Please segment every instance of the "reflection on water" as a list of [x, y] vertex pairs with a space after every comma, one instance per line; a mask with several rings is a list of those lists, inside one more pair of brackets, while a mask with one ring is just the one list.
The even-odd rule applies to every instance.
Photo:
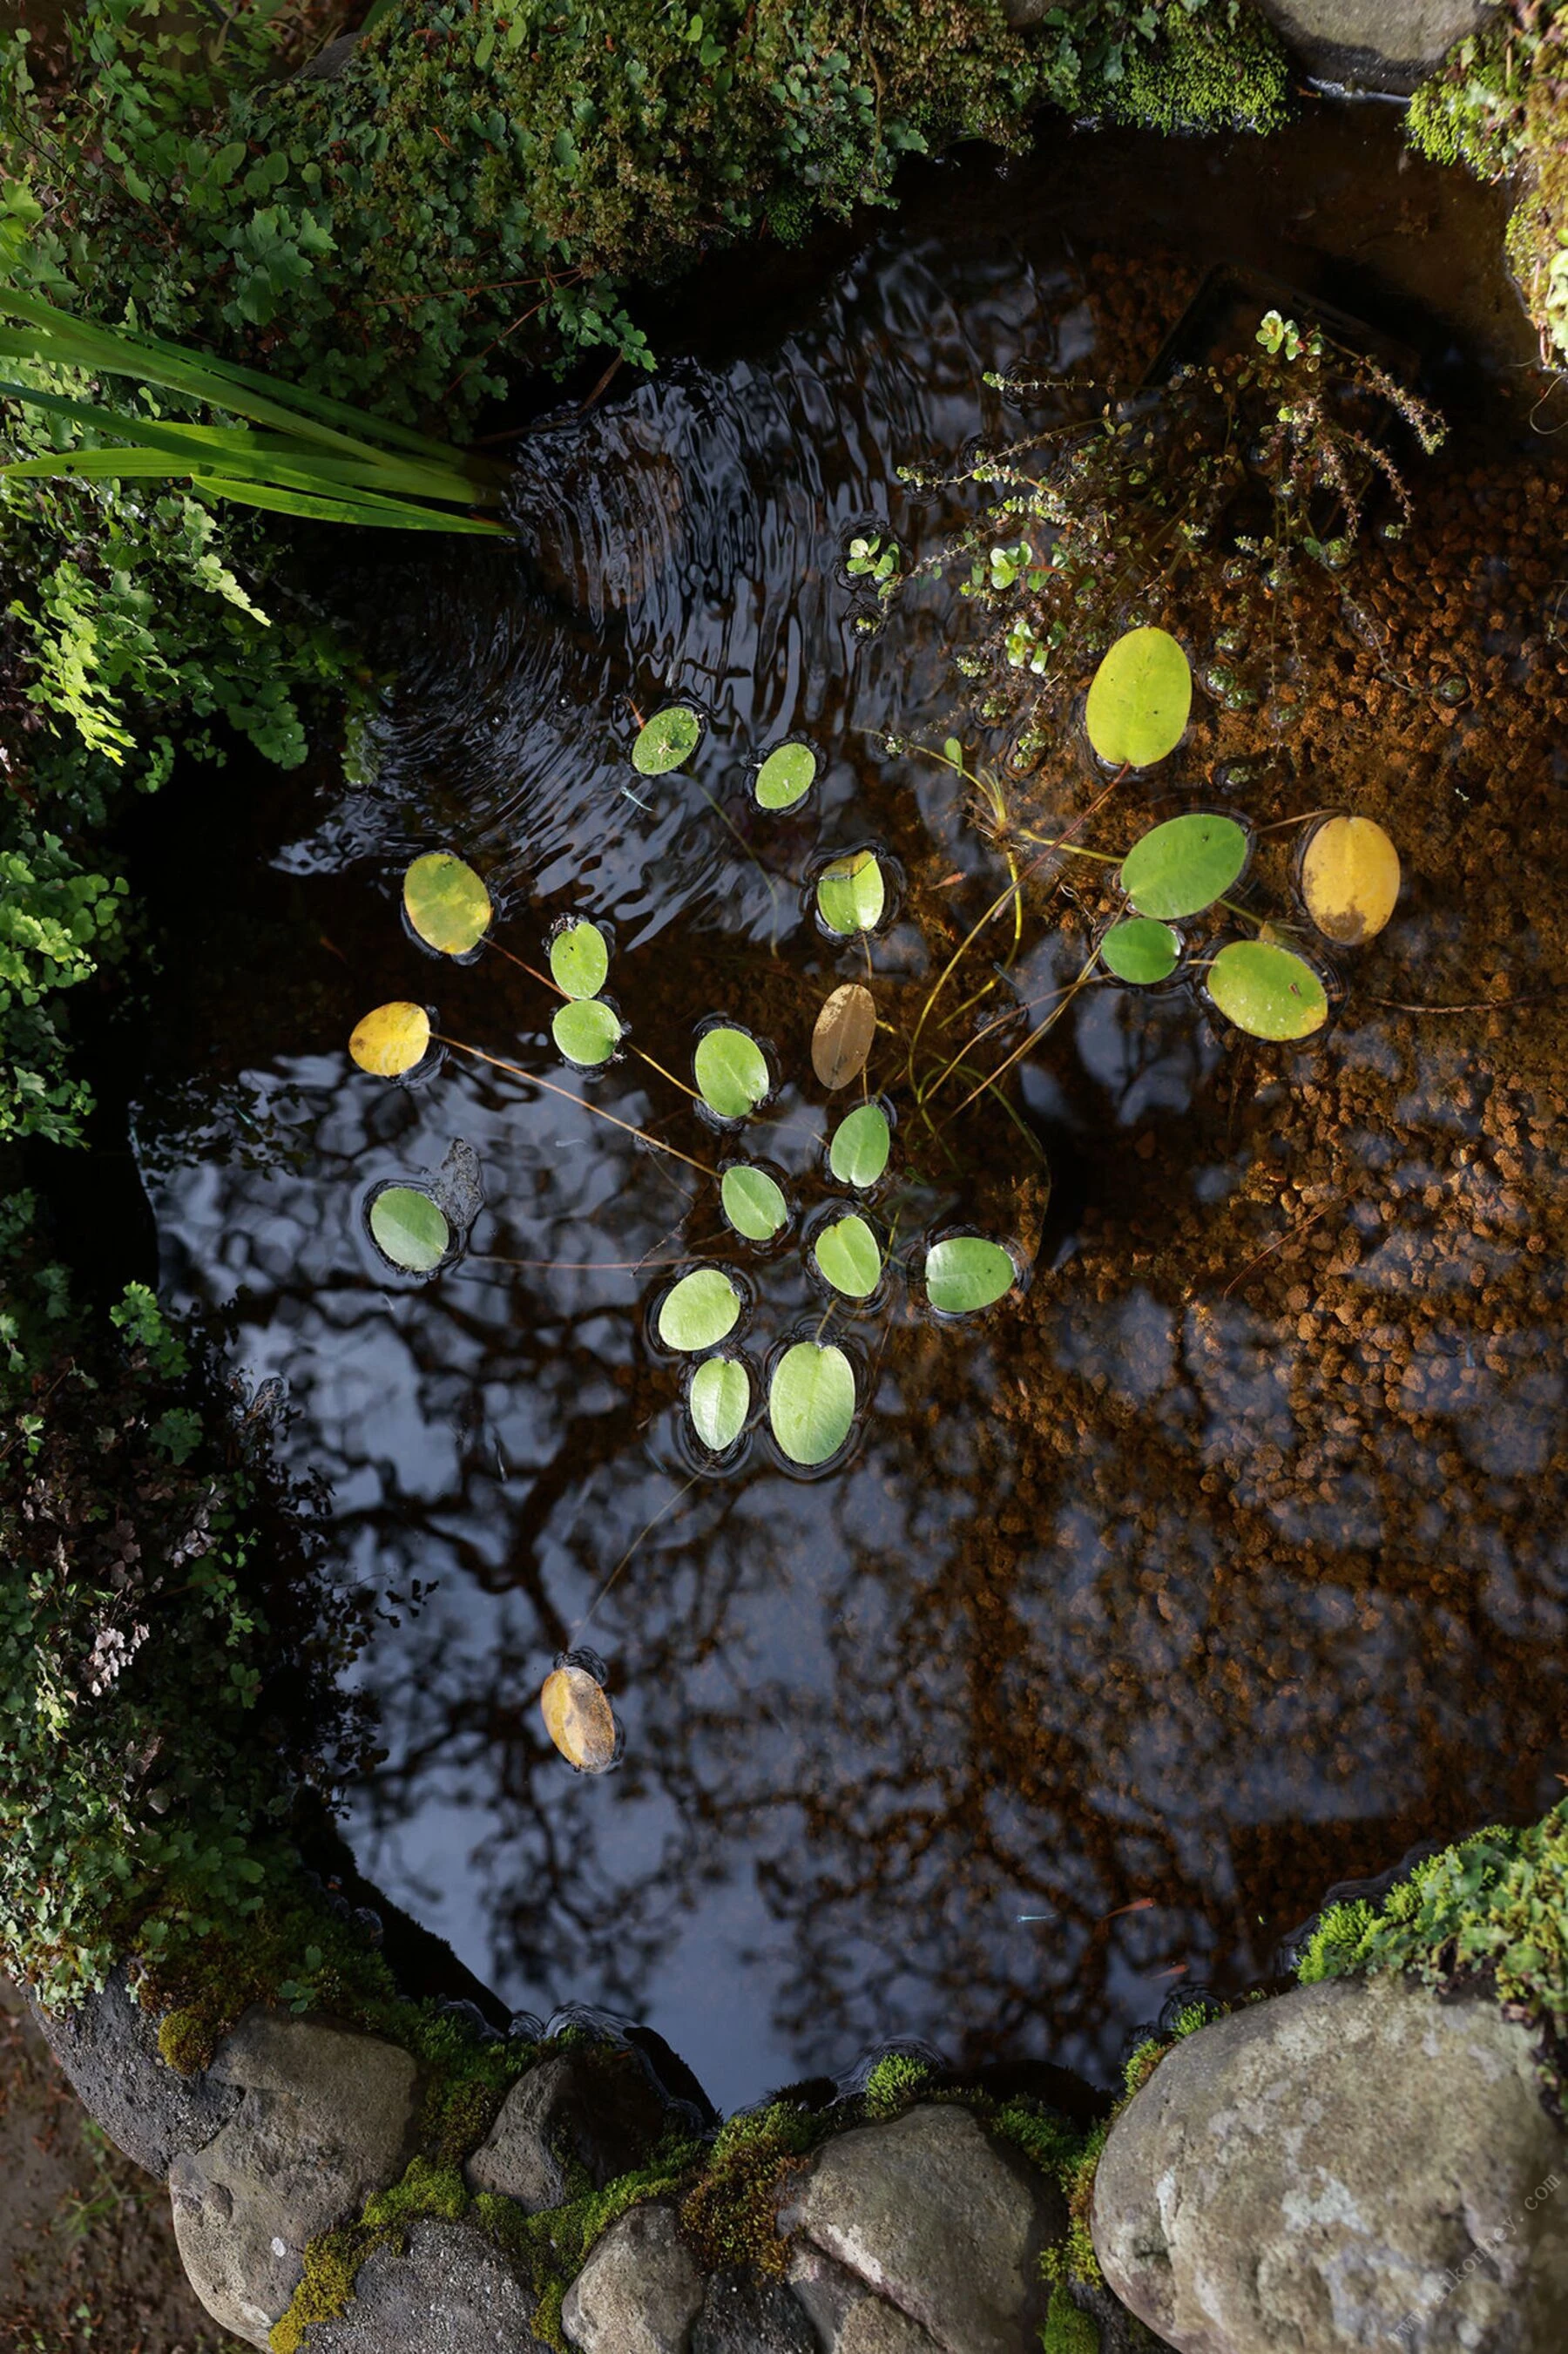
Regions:
[[[1560, 1754], [1565, 1591], [1559, 1079], [1528, 1013], [1436, 1027], [1375, 1002], [1481, 995], [1465, 977], [1563, 968], [1551, 898], [1488, 852], [1485, 825], [1547, 824], [1531, 798], [1547, 754], [1504, 761], [1480, 713], [1376, 699], [1345, 628], [1323, 719], [1266, 787], [1280, 812], [1312, 806], [1351, 756], [1389, 797], [1413, 886], [1331, 1035], [1294, 1060], [1229, 1050], [1188, 999], [1090, 991], [1023, 1074], [1021, 1098], [1056, 1177], [1040, 1268], [1025, 1303], [959, 1335], [901, 1308], [845, 1321], [874, 1406], [847, 1469], [808, 1482], [754, 1444], [734, 1476], [695, 1479], [679, 1433], [679, 1372], [648, 1341], [646, 1310], [687, 1236], [747, 1273], [759, 1294], [754, 1355], [821, 1307], [795, 1249], [758, 1257], [724, 1235], [715, 1189], [567, 1102], [459, 1057], [411, 1091], [354, 1072], [346, 1032], [380, 998], [435, 1000], [446, 1032], [560, 1078], [544, 991], [490, 951], [466, 969], [427, 962], [397, 921], [408, 857], [445, 843], [480, 865], [502, 906], [501, 938], [531, 959], [558, 917], [581, 910], [614, 930], [611, 990], [642, 1048], [683, 1071], [697, 1022], [723, 1012], [776, 1044], [784, 1085], [754, 1148], [809, 1193], [831, 1116], [806, 1055], [821, 1000], [865, 964], [817, 931], [804, 882], [821, 859], [874, 838], [906, 876], [906, 904], [874, 956], [883, 1002], [912, 1009], [995, 886], [996, 866], [936, 770], [880, 753], [884, 732], [940, 739], [951, 723], [948, 590], [925, 586], [869, 636], [839, 567], [849, 533], [880, 514], [917, 547], [935, 526], [900, 491], [895, 466], [1004, 424], [980, 376], [1023, 357], [1083, 367], [1160, 328], [1097, 261], [1106, 162], [1012, 178], [950, 175], [781, 324], [748, 323], [744, 355], [674, 365], [609, 408], [524, 442], [516, 502], [524, 555], [446, 551], [373, 583], [399, 684], [380, 728], [376, 781], [248, 812], [186, 812], [209, 881], [137, 1124], [174, 1292], [228, 1310], [237, 1362], [290, 1384], [297, 1455], [328, 1475], [341, 1543], [366, 1580], [434, 1598], [390, 1612], [365, 1670], [383, 1703], [387, 1760], [353, 1801], [357, 1857], [519, 2007], [588, 2000], [651, 2019], [727, 2105], [893, 2032], [927, 2034], [956, 2056], [1034, 2050], [1107, 2075], [1126, 2031], [1184, 1982], [1246, 1983], [1330, 1879], [1383, 1869], [1411, 1842], [1542, 1803]], [[1174, 151], [1160, 200], [1202, 259], [1300, 178], [1350, 197], [1360, 142], [1393, 188], [1384, 127], [1304, 132], [1298, 154], [1213, 182], [1207, 150]], [[426, 1287], [392, 1278], [362, 1234], [372, 1188], [437, 1169], [458, 1139], [479, 1154], [486, 1196], [464, 1259]], [[550, 1745], [536, 1702], [553, 1659], [587, 1639], [607, 1658], [627, 1751], [615, 1775], [574, 1777]], [[1457, 468], [1424, 557], [1428, 632], [1471, 628], [1475, 528]], [[690, 776], [641, 779], [624, 758], [638, 716], [672, 695], [700, 704], [710, 725]], [[586, 1083], [599, 1102], [703, 1159], [715, 1140], [641, 1064]], [[793, 732], [822, 756], [810, 800], [779, 818], [751, 807], [746, 761]], [[1486, 585], [1499, 706], [1540, 599], [1524, 566]], [[1083, 961], [1054, 907], [1025, 940], [1027, 994], [1043, 994]], [[932, 1179], [908, 1210], [928, 1223], [948, 1198]], [[1199, 736], [1196, 767], [1245, 744]], [[1001, 1130], [999, 1179], [1028, 1155]]]

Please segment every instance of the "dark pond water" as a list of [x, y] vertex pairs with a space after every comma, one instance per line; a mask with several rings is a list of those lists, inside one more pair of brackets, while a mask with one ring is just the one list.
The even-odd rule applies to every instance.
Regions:
[[[895, 2032], [927, 2035], [955, 2058], [1042, 2052], [1107, 2078], [1128, 2032], [1180, 1988], [1253, 1982], [1331, 1880], [1387, 1869], [1413, 1841], [1539, 1808], [1563, 1764], [1564, 1326], [1557, 1244], [1561, 1077], [1534, 995], [1563, 961], [1553, 881], [1556, 706], [1529, 701], [1526, 673], [1555, 673], [1552, 562], [1524, 547], [1554, 445], [1530, 437], [1529, 340], [1497, 271], [1498, 199], [1397, 162], [1397, 122], [1324, 109], [1268, 151], [1069, 139], [1027, 166], [976, 158], [915, 182], [907, 209], [789, 260], [715, 263], [666, 306], [660, 376], [518, 444], [523, 560], [464, 546], [375, 573], [360, 594], [395, 684], [355, 774], [181, 806], [158, 1049], [135, 1119], [170, 1292], [223, 1312], [237, 1368], [289, 1384], [293, 1458], [327, 1475], [340, 1543], [363, 1578], [427, 1600], [389, 1613], [363, 1670], [383, 1705], [387, 1763], [352, 1798], [356, 1858], [517, 2006], [601, 2002], [662, 2029], [726, 2106]], [[380, 999], [432, 1000], [447, 1034], [550, 1076], [705, 1161], [718, 1143], [676, 1092], [634, 1059], [578, 1083], [552, 1052], [546, 993], [499, 955], [438, 968], [401, 929], [397, 889], [412, 854], [446, 844], [481, 866], [504, 908], [497, 937], [526, 960], [568, 910], [613, 929], [612, 991], [642, 1048], [684, 1075], [697, 1022], [723, 1011], [772, 1041], [782, 1081], [755, 1149], [813, 1203], [829, 1111], [805, 1052], [817, 1005], [865, 962], [817, 933], [801, 882], [822, 855], [875, 840], [903, 875], [903, 905], [873, 952], [876, 987], [903, 1020], [997, 886], [1001, 869], [938, 769], [883, 751], [885, 734], [940, 741], [955, 723], [957, 599], [927, 585], [868, 634], [840, 568], [846, 536], [883, 514], [919, 547], [936, 527], [895, 472], [1006, 422], [981, 376], [1020, 359], [1082, 375], [1148, 350], [1214, 259], [1258, 262], [1407, 336], [1465, 429], [1459, 451], [1414, 484], [1430, 528], [1396, 665], [1425, 665], [1390, 718], [1354, 675], [1354, 642], [1323, 646], [1325, 721], [1267, 775], [1259, 819], [1345, 797], [1344, 769], [1405, 851], [1407, 896], [1326, 1042], [1291, 1057], [1240, 1057], [1191, 1002], [1092, 991], [1024, 1066], [1017, 1101], [1056, 1179], [1033, 1288], [975, 1330], [936, 1330], [896, 1287], [875, 1313], [838, 1317], [869, 1401], [853, 1458], [823, 1479], [794, 1477], [760, 1437], [724, 1477], [691, 1477], [675, 1366], [649, 1341], [648, 1308], [685, 1246], [707, 1243], [753, 1287], [752, 1358], [822, 1313], [797, 1245], [762, 1259], [723, 1235], [712, 1185], [567, 1101], [459, 1055], [414, 1090], [356, 1074], [346, 1033]], [[389, 1280], [363, 1232], [372, 1186], [435, 1166], [457, 1138], [478, 1152], [486, 1198], [465, 1258], [423, 1287]], [[574, 1778], [545, 1739], [537, 1691], [620, 1564], [590, 1622], [628, 1736], [619, 1774]], [[1036, 1166], [1029, 1139], [994, 1119], [952, 1183], [900, 1129], [906, 1229], [989, 1211]], [[710, 723], [691, 774], [645, 783], [626, 762], [635, 716], [672, 695], [700, 703]], [[745, 762], [799, 731], [823, 762], [805, 813], [766, 819], [748, 805]], [[1042, 993], [1075, 963], [1055, 905], [1030, 912], [1023, 969]], [[1413, 1021], [1398, 1005], [1507, 998], [1524, 1011]], [[1200, 790], [1213, 729], [1174, 782]]]

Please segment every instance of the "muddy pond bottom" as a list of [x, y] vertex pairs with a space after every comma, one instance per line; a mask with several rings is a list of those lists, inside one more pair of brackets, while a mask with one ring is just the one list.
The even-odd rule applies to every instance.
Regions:
[[[1568, 653], [1558, 639], [1563, 474], [1538, 437], [1491, 195], [1398, 162], [1398, 124], [1327, 109], [1267, 147], [1075, 138], [1001, 175], [981, 159], [916, 178], [903, 215], [783, 260], [715, 264], [668, 307], [659, 376], [519, 442], [518, 551], [423, 555], [349, 586], [396, 680], [355, 775], [172, 803], [158, 853], [179, 928], [134, 1125], [173, 1296], [217, 1310], [238, 1373], [288, 1384], [290, 1458], [326, 1475], [337, 1543], [389, 1602], [361, 1672], [381, 1705], [387, 1761], [351, 1797], [356, 1860], [517, 2008], [593, 2002], [658, 2027], [726, 2107], [897, 2034], [926, 2036], [955, 2062], [1041, 2054], [1108, 2081], [1127, 2037], [1180, 1991], [1255, 1984], [1331, 1882], [1385, 1872], [1414, 1843], [1538, 1812], [1561, 1787], [1568, 1593], [1563, 1023]], [[908, 493], [896, 470], [1017, 429], [987, 370], [1136, 376], [1213, 261], [1242, 260], [1407, 343], [1455, 429], [1436, 459], [1404, 461], [1416, 518], [1303, 605], [1289, 657], [1293, 725], [1200, 691], [1176, 767], [1127, 785], [1093, 837], [1112, 855], [1173, 806], [1234, 805], [1259, 832], [1322, 806], [1373, 816], [1399, 844], [1404, 889], [1387, 931], [1336, 965], [1333, 1023], [1300, 1048], [1241, 1041], [1188, 989], [1087, 988], [941, 1147], [905, 1090], [905, 1042], [1007, 874], [940, 763], [885, 748], [961, 737], [973, 760], [999, 758], [952, 664], [975, 626], [951, 579], [919, 580], [885, 610], [846, 561], [852, 539], [886, 531], [917, 560], [963, 510]], [[854, 1367], [860, 1412], [847, 1456], [802, 1477], [758, 1426], [716, 1465], [688, 1437], [680, 1360], [658, 1337], [661, 1288], [699, 1261], [728, 1270], [744, 1303], [730, 1345], [753, 1365], [826, 1327]], [[859, 1202], [823, 1166], [827, 1138], [857, 1093], [830, 1095], [809, 1055], [817, 1009], [841, 982], [867, 984], [882, 1018], [865, 1082], [895, 1119], [889, 1175]], [[461, 1255], [425, 1282], [394, 1277], [366, 1231], [374, 1189], [433, 1172], [458, 1141], [476, 1155], [484, 1194]], [[601, 925], [629, 1053], [589, 1076], [561, 1061], [538, 969], [565, 916]], [[430, 960], [400, 921], [403, 869], [431, 848], [471, 861], [498, 903], [493, 941], [468, 965]], [[1078, 974], [1109, 901], [1098, 867], [1026, 893], [1012, 981], [1027, 1009]], [[546, 1739], [537, 1695], [556, 1654], [586, 1641], [604, 1657], [626, 1746], [616, 1773], [576, 1777]], [[1033, 1250], [1023, 1293], [956, 1324], [923, 1307], [917, 1242], [969, 1224]], [[701, 1025], [720, 1015], [764, 1042], [773, 1093], [745, 1131], [716, 1131], [682, 1091]], [[356, 1072], [345, 1041], [372, 1004], [434, 1004], [440, 1031], [566, 1093], [456, 1050], [414, 1088]], [[871, 1218], [891, 1262], [868, 1298], [832, 1304], [809, 1246], [832, 1204]], [[869, 941], [824, 935], [812, 885], [824, 862], [873, 847], [889, 902]], [[737, 1151], [769, 1163], [793, 1213], [777, 1243], [755, 1246], [727, 1229], [711, 1173]], [[935, 1013], [955, 1055], [985, 1055], [976, 1035], [1007, 938], [989, 931]], [[641, 722], [674, 699], [705, 722], [686, 768], [644, 778], [628, 758]], [[751, 764], [797, 737], [817, 756], [810, 795], [784, 812], [756, 806]], [[1065, 815], [1102, 785], [1076, 733], [1046, 763]], [[1160, 619], [1212, 669], [1221, 620], [1175, 592]]]

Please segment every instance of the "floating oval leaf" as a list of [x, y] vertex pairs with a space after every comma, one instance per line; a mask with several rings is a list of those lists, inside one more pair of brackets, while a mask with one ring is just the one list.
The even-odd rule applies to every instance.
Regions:
[[1005, 1296], [1017, 1280], [1017, 1269], [1010, 1254], [996, 1243], [975, 1235], [961, 1235], [940, 1241], [928, 1250], [925, 1264], [926, 1290], [931, 1306], [946, 1314], [962, 1314], [986, 1309]]
[[369, 1208], [369, 1225], [376, 1244], [387, 1259], [407, 1272], [426, 1273], [436, 1267], [446, 1255], [451, 1240], [450, 1225], [440, 1207], [428, 1193], [408, 1186], [388, 1186], [376, 1193]]
[[1273, 942], [1240, 939], [1227, 944], [1216, 955], [1208, 975], [1209, 994], [1219, 1011], [1248, 1035], [1275, 1042], [1307, 1037], [1324, 1025], [1329, 1011], [1327, 992], [1320, 976], [1304, 958]]
[[548, 947], [548, 960], [551, 976], [563, 993], [570, 999], [586, 1000], [597, 997], [609, 974], [609, 950], [603, 935], [594, 924], [585, 919], [569, 924], [555, 934]]
[[810, 1051], [813, 1068], [821, 1085], [833, 1091], [856, 1077], [866, 1063], [875, 1034], [875, 1003], [870, 991], [859, 983], [845, 983], [835, 989], [823, 1003], [813, 1029]]
[[781, 812], [793, 807], [806, 795], [814, 781], [817, 770], [817, 758], [811, 747], [800, 741], [781, 744], [764, 759], [756, 774], [754, 788], [757, 802], [764, 809]]
[[650, 776], [662, 774], [680, 767], [694, 752], [701, 737], [704, 725], [701, 715], [688, 706], [676, 704], [657, 712], [641, 728], [632, 748], [632, 762], [640, 773]]
[[863, 1217], [852, 1213], [821, 1228], [813, 1246], [813, 1257], [824, 1278], [838, 1291], [850, 1299], [865, 1299], [874, 1292], [882, 1278], [882, 1254], [870, 1226]]
[[613, 1053], [623, 1030], [617, 1013], [604, 1000], [595, 999], [572, 999], [556, 1010], [552, 1021], [552, 1034], [556, 1045], [565, 1058], [585, 1068], [603, 1064]]
[[363, 1018], [352, 1033], [349, 1043], [352, 1058], [364, 1070], [376, 1076], [396, 1076], [416, 1066], [428, 1054], [432, 1037], [429, 1017], [424, 1008], [409, 1002], [396, 1001], [377, 1007]]
[[1161, 628], [1145, 627], [1128, 632], [1105, 654], [1089, 689], [1085, 720], [1091, 743], [1101, 760], [1144, 769], [1164, 758], [1180, 741], [1187, 726], [1192, 699], [1192, 674], [1187, 656], [1176, 640]]
[[751, 1406], [751, 1381], [746, 1365], [738, 1360], [720, 1356], [708, 1359], [696, 1367], [688, 1394], [688, 1406], [693, 1425], [703, 1444], [716, 1454], [723, 1454], [739, 1437]]
[[885, 1171], [891, 1150], [891, 1129], [885, 1113], [879, 1104], [869, 1103], [857, 1108], [836, 1129], [830, 1146], [829, 1163], [833, 1177], [861, 1191], [874, 1184]]
[[474, 870], [451, 854], [433, 853], [416, 858], [406, 872], [403, 893], [405, 909], [414, 932], [429, 946], [445, 954], [462, 957], [475, 948], [490, 925], [493, 907], [486, 886]]
[[582, 1666], [568, 1664], [556, 1667], [540, 1690], [540, 1703], [548, 1736], [560, 1754], [579, 1773], [602, 1773], [616, 1765], [622, 1752], [623, 1735], [608, 1696], [596, 1678]]
[[1130, 849], [1120, 869], [1120, 885], [1139, 915], [1172, 920], [1198, 914], [1213, 905], [1232, 886], [1245, 864], [1248, 845], [1245, 832], [1234, 819], [1215, 812], [1192, 812], [1154, 826]]
[[741, 1298], [731, 1279], [716, 1267], [701, 1267], [678, 1280], [665, 1296], [660, 1309], [657, 1328], [660, 1340], [669, 1348], [684, 1352], [703, 1351], [717, 1344], [733, 1330], [741, 1314]]
[[827, 1461], [843, 1443], [853, 1421], [856, 1399], [853, 1372], [848, 1358], [838, 1347], [803, 1341], [788, 1350], [775, 1369], [769, 1388], [768, 1413], [773, 1434], [783, 1453], [792, 1461], [808, 1469]]
[[699, 1091], [711, 1110], [725, 1119], [744, 1119], [768, 1093], [769, 1076], [766, 1059], [756, 1041], [744, 1032], [732, 1026], [717, 1026], [704, 1032], [697, 1044], [693, 1064]]
[[1118, 979], [1136, 985], [1150, 986], [1169, 978], [1179, 961], [1181, 944], [1177, 934], [1167, 924], [1148, 917], [1134, 917], [1118, 922], [1108, 928], [1100, 940], [1100, 957], [1107, 969]]
[[881, 919], [885, 905], [885, 884], [881, 867], [874, 851], [862, 850], [832, 862], [820, 876], [817, 886], [817, 905], [823, 922], [832, 932], [842, 936], [873, 929]]
[[721, 1181], [721, 1203], [726, 1217], [737, 1233], [753, 1241], [766, 1242], [774, 1238], [789, 1221], [789, 1208], [785, 1194], [772, 1177], [755, 1165], [736, 1163], [725, 1170]]
[[1354, 815], [1335, 815], [1316, 827], [1308, 841], [1302, 859], [1301, 887], [1308, 912], [1319, 931], [1342, 945], [1358, 946], [1381, 932], [1392, 916], [1400, 891], [1401, 871], [1397, 850], [1388, 834], [1375, 822]]

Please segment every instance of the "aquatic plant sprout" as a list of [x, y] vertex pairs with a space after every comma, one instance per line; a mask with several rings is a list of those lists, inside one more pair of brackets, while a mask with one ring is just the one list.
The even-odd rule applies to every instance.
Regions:
[[759, 1243], [772, 1241], [789, 1223], [789, 1204], [779, 1183], [766, 1171], [748, 1163], [735, 1163], [724, 1171], [721, 1182], [721, 1202], [724, 1214], [734, 1230], [748, 1240]]
[[1321, 975], [1303, 957], [1277, 943], [1257, 939], [1231, 941], [1220, 949], [1206, 976], [1209, 994], [1216, 1008], [1240, 1029], [1256, 1038], [1277, 1042], [1300, 1041], [1320, 1029], [1328, 1019], [1329, 999]]
[[1136, 916], [1123, 918], [1110, 926], [1101, 938], [1099, 948], [1100, 960], [1114, 977], [1134, 986], [1152, 986], [1169, 978], [1175, 970], [1181, 956], [1181, 938], [1170, 925], [1149, 917]]
[[833, 861], [817, 879], [817, 907], [822, 923], [831, 933], [844, 937], [874, 929], [885, 911], [886, 889], [881, 866], [874, 851], [863, 849]]
[[1360, 947], [1383, 929], [1393, 915], [1402, 885], [1398, 852], [1386, 832], [1373, 821], [1359, 815], [1335, 813], [1316, 824], [1304, 843], [1299, 878], [1303, 900], [1312, 922], [1325, 937], [1342, 946]]
[[1234, 885], [1245, 866], [1249, 845], [1246, 831], [1233, 819], [1219, 813], [1193, 812], [1161, 822], [1146, 832], [1127, 854], [1120, 870], [1120, 885], [1137, 914], [1168, 921], [1198, 915], [1215, 904]]
[[420, 939], [441, 954], [456, 957], [470, 956], [490, 928], [493, 911], [490, 892], [474, 869], [450, 853], [429, 853], [414, 859], [404, 877], [403, 905], [411, 928]]
[[849, 1114], [833, 1132], [829, 1150], [829, 1166], [833, 1178], [860, 1191], [876, 1184], [886, 1170], [891, 1152], [892, 1136], [888, 1117], [879, 1103], [866, 1103]]
[[1018, 1280], [1018, 1270], [1010, 1253], [995, 1243], [977, 1235], [962, 1235], [941, 1240], [927, 1251], [925, 1262], [925, 1286], [929, 1304], [942, 1314], [955, 1316], [977, 1312], [993, 1305], [1005, 1297]]
[[612, 1057], [622, 1035], [622, 1025], [613, 1007], [599, 998], [571, 998], [556, 1011], [551, 1024], [553, 1040], [565, 1059], [583, 1068], [593, 1068]]
[[1161, 628], [1139, 627], [1123, 635], [1104, 656], [1090, 685], [1086, 712], [1086, 728], [1096, 754], [1109, 765], [1144, 769], [1159, 763], [1173, 750], [1186, 731], [1192, 703], [1192, 674], [1187, 656], [1176, 639]]
[[755, 798], [760, 808], [780, 813], [796, 807], [810, 790], [817, 773], [817, 758], [810, 745], [792, 740], [777, 747], [759, 765], [754, 779]]
[[807, 1341], [790, 1346], [774, 1370], [768, 1392], [768, 1419], [775, 1438], [785, 1457], [803, 1469], [820, 1468], [838, 1452], [849, 1436], [856, 1412], [856, 1383], [849, 1358], [836, 1345]]
[[609, 974], [609, 950], [602, 933], [590, 920], [574, 920], [552, 935], [548, 949], [549, 972], [556, 987], [569, 999], [589, 1000], [598, 996]]
[[871, 1227], [859, 1214], [849, 1214], [821, 1228], [811, 1250], [820, 1272], [833, 1289], [847, 1298], [858, 1300], [872, 1297], [880, 1284], [883, 1269], [882, 1254]]
[[676, 703], [663, 707], [642, 725], [632, 747], [631, 759], [639, 773], [652, 778], [681, 768], [695, 750], [704, 731], [703, 716], [691, 706]]
[[678, 1280], [664, 1296], [657, 1320], [657, 1334], [665, 1346], [682, 1352], [700, 1352], [717, 1345], [734, 1330], [742, 1311], [742, 1298], [731, 1279], [716, 1267], [700, 1267]]
[[715, 1116], [726, 1121], [745, 1120], [768, 1095], [770, 1084], [768, 1064], [760, 1047], [748, 1034], [732, 1025], [719, 1024], [705, 1030], [699, 1039], [694, 1057], [694, 1071], [702, 1099]]
[[370, 1204], [368, 1218], [372, 1237], [387, 1259], [403, 1272], [421, 1274], [432, 1271], [449, 1253], [452, 1239], [450, 1225], [442, 1209], [429, 1193], [406, 1185], [388, 1185], [376, 1193]]
[[831, 993], [821, 1009], [812, 1031], [810, 1055], [814, 1072], [823, 1087], [835, 1091], [858, 1076], [866, 1065], [874, 1040], [876, 1025], [875, 1002], [870, 991], [861, 983], [843, 983]]
[[720, 1355], [705, 1359], [695, 1367], [687, 1395], [688, 1413], [700, 1442], [715, 1455], [724, 1455], [739, 1439], [751, 1409], [752, 1388], [750, 1373], [743, 1361]]
[[349, 1040], [351, 1056], [359, 1067], [375, 1076], [401, 1076], [419, 1065], [430, 1050], [432, 1032], [427, 1009], [411, 1002], [395, 1001], [375, 1008], [357, 1023]]

